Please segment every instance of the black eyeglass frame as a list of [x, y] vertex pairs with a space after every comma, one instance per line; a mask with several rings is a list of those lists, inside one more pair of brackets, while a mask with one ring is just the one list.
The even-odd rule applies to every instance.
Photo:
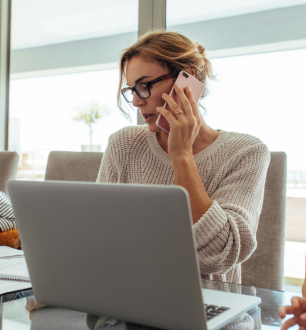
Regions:
[[[158, 77], [148, 82], [144, 83], [138, 83], [133, 87], [126, 87], [122, 89], [121, 88], [121, 93], [124, 98], [128, 103], [132, 103], [132, 101], [128, 101], [125, 96], [124, 93], [129, 90], [136, 93], [141, 99], [146, 99], [150, 97], [151, 96], [151, 92], [148, 86], [151, 86], [156, 83], [170, 78], [177, 78], [177, 75], [178, 77], [180, 71], [178, 70], [174, 70], [176, 71], [173, 71]], [[147, 89], [149, 93], [149, 96], [145, 97], [140, 96], [139, 93], [136, 88], [137, 88], [138, 85], [142, 85], [141, 84], [146, 86]]]

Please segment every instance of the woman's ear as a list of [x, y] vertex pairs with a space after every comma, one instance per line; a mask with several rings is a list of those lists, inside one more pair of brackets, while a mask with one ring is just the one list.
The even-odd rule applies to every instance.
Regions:
[[194, 69], [190, 69], [190, 72], [193, 77], [195, 77], [195, 70]]

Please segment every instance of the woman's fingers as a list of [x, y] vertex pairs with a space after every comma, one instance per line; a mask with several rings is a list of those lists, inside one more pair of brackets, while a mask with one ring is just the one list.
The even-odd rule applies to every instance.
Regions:
[[291, 302], [294, 308], [301, 308], [302, 311], [306, 312], [306, 297], [298, 297], [296, 296], [291, 299]]
[[300, 297], [298, 297], [294, 296], [293, 298], [292, 296], [291, 303], [294, 309], [295, 308], [299, 308], [300, 306], [300, 301], [299, 303]]
[[193, 112], [191, 103], [189, 99], [186, 94], [186, 91], [189, 89], [190, 92], [188, 93], [192, 94], [190, 87], [186, 87], [184, 90], [179, 86], [176, 84], [175, 83], [174, 88], [176, 93], [181, 103], [185, 114], [187, 115], [191, 115]]
[[27, 311], [31, 312], [32, 311], [43, 307], [46, 305], [41, 304], [35, 300], [34, 296], [29, 296], [31, 297], [27, 297], [27, 302], [25, 307]]
[[279, 308], [279, 312], [278, 312], [280, 317], [283, 318], [288, 314], [293, 314], [293, 307], [291, 306], [283, 306]]
[[37, 301], [34, 296], [31, 296], [26, 298], [27, 302], [25, 307], [26, 309], [29, 313], [29, 317], [31, 321], [32, 321], [34, 314], [36, 310], [41, 308], [45, 306], [46, 305], [43, 305], [38, 302]]
[[194, 116], [199, 119], [201, 117], [200, 114], [197, 104], [195, 101], [191, 88], [189, 86], [185, 88], [184, 91], [188, 100], [190, 103], [193, 113]]
[[176, 84], [174, 85], [174, 89], [178, 97], [182, 107], [182, 110], [178, 105], [170, 95], [164, 93], [162, 96], [162, 97], [167, 103], [174, 113], [176, 113], [180, 111], [183, 110], [183, 113], [188, 116], [192, 114], [192, 108], [190, 103], [187, 97], [182, 89]]
[[[162, 93], [162, 97], [169, 106], [174, 114], [181, 111], [182, 110], [170, 95], [164, 93], [163, 95]], [[183, 105], [182, 105], [183, 107], [184, 112], [183, 110], [184, 114], [185, 112], [185, 110]]]
[[293, 317], [289, 319], [284, 322], [281, 328], [281, 330], [285, 330], [297, 324], [298, 324], [299, 318], [297, 317]]
[[29, 313], [29, 318], [31, 322], [33, 319], [33, 315], [34, 317], [35, 310], [34, 310], [30, 312]]
[[306, 300], [305, 298], [297, 297], [293, 297], [291, 300], [291, 306], [284, 306], [279, 309], [279, 316], [282, 318], [289, 314], [293, 314], [295, 316], [285, 321], [281, 329], [281, 330], [285, 330], [295, 325], [299, 325], [299, 329], [302, 330], [306, 330]]
[[171, 128], [172, 127], [173, 127], [178, 124], [178, 120], [174, 118], [172, 114], [166, 109], [163, 107], [157, 107], [156, 110], [164, 116], [168, 122]]
[[[187, 120], [190, 115], [192, 115], [198, 120], [202, 119], [201, 118], [198, 108], [197, 103], [196, 103], [191, 89], [188, 85], [184, 90], [177, 85], [178, 84], [174, 84], [174, 89], [181, 103], [182, 109], [183, 109], [183, 113], [187, 116]], [[170, 95], [163, 93], [162, 97], [169, 106], [173, 112], [174, 113], [180, 112], [182, 110]], [[181, 120], [185, 117], [181, 116]]]

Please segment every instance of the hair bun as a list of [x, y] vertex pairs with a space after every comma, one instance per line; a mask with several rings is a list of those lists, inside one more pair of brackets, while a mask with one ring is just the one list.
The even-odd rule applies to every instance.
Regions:
[[196, 43], [196, 45], [200, 54], [203, 55], [205, 52], [205, 48], [201, 45], [198, 43]]

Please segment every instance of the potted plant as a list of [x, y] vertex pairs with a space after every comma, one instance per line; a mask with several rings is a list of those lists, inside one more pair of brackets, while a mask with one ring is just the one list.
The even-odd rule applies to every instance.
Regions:
[[93, 145], [92, 142], [93, 124], [96, 124], [98, 120], [99, 120], [109, 115], [110, 111], [104, 107], [100, 106], [98, 103], [93, 101], [93, 102], [83, 104], [79, 106], [76, 110], [78, 111], [78, 115], [72, 119], [79, 122], [84, 122], [88, 127], [89, 129], [90, 145], [82, 145], [82, 151], [95, 151], [99, 152], [100, 150], [100, 145]]

